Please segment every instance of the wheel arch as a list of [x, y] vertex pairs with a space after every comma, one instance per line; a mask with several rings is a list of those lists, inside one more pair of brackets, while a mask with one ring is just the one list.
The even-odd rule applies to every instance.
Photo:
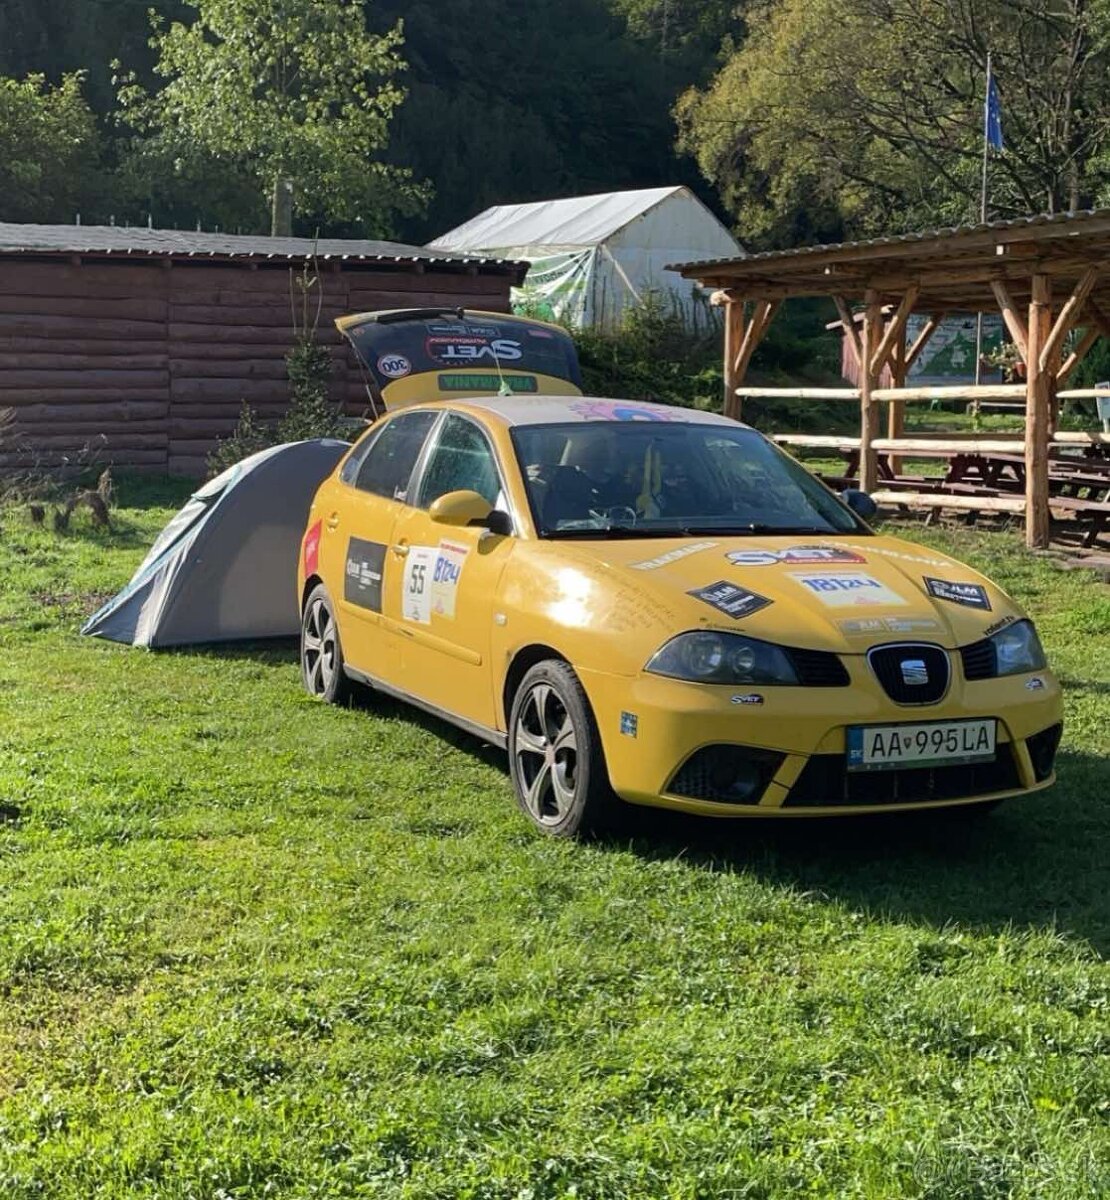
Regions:
[[521, 681], [526, 673], [538, 663], [547, 660], [557, 660], [572, 665], [567, 657], [556, 649], [544, 643], [531, 643], [517, 650], [509, 663], [502, 689], [502, 714], [507, 730], [514, 696]]
[[303, 617], [305, 605], [311, 592], [318, 586], [324, 582], [318, 574], [314, 574], [306, 578], [301, 593], [299, 603], [299, 610]]

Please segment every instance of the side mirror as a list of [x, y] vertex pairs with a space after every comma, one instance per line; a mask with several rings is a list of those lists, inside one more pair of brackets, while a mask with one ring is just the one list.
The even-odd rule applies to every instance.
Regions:
[[451, 526], [462, 527], [474, 524], [484, 524], [493, 511], [492, 506], [477, 492], [470, 490], [457, 490], [443, 495], [436, 499], [429, 508], [429, 517], [434, 522]]
[[878, 506], [871, 496], [862, 490], [850, 488], [842, 491], [840, 497], [849, 508], [864, 520], [874, 517], [878, 510]]

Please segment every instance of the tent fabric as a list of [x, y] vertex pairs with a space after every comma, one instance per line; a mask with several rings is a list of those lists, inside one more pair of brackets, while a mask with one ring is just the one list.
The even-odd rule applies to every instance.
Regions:
[[316, 439], [270, 447], [233, 466], [196, 492], [164, 529], [128, 585], [86, 622], [81, 634], [152, 648], [296, 635], [300, 629], [295, 584], [298, 556], [311, 503], [317, 489], [350, 446], [336, 439]]
[[677, 186], [611, 193], [492, 207], [428, 244], [427, 249], [453, 251], [491, 246], [517, 246], [522, 248], [573, 249], [597, 245], [659, 203], [687, 190]]
[[605, 194], [491, 208], [430, 243], [428, 248], [446, 252], [509, 255], [532, 264], [522, 287], [513, 291], [513, 305], [518, 311], [579, 326], [617, 327], [627, 309], [640, 303], [649, 290], [656, 294], [693, 329], [709, 328], [719, 323], [719, 314], [709, 308], [707, 293], [665, 268], [670, 263], [743, 253], [737, 242], [711, 212], [686, 187], [676, 186]]

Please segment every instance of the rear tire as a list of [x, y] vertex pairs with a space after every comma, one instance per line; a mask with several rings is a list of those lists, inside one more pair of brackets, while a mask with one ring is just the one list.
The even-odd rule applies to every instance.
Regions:
[[614, 824], [621, 803], [610, 788], [601, 740], [585, 692], [571, 667], [561, 660], [545, 660], [532, 667], [525, 675], [515, 693], [510, 712], [508, 746], [512, 779], [519, 806], [535, 827], [548, 835], [569, 838], [596, 833]]
[[331, 600], [323, 584], [318, 584], [309, 595], [302, 614], [300, 645], [300, 659], [302, 678], [306, 691], [311, 695], [328, 703], [341, 704], [348, 700], [352, 690], [350, 681], [344, 671], [344, 662], [336, 619]]

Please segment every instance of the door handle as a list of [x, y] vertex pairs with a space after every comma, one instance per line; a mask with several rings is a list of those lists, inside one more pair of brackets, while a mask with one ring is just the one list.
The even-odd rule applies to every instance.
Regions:
[[333, 531], [338, 527], [340, 520], [338, 513], [332, 513], [327, 519], [326, 525], [329, 530]]
[[391, 549], [394, 555], [398, 557], [405, 557], [408, 555], [410, 547], [408, 543], [403, 541], [392, 545]]

